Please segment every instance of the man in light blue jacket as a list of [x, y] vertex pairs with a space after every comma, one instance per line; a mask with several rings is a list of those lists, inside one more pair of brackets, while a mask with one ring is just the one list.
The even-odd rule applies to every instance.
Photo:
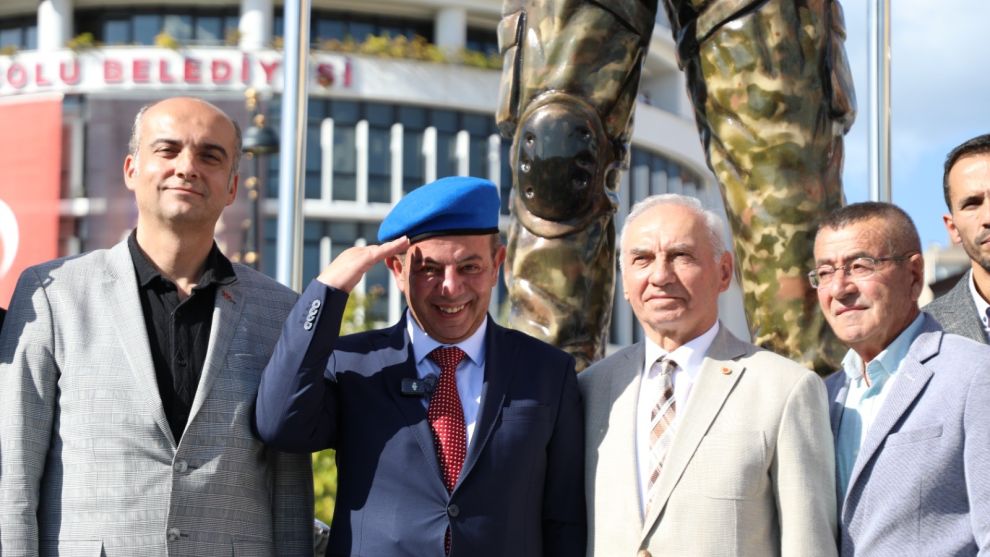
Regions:
[[820, 225], [814, 246], [815, 269], [808, 273], [826, 319], [840, 340], [851, 349], [843, 361], [843, 369], [827, 379], [832, 427], [836, 442], [837, 492], [840, 510], [840, 555], [990, 555], [990, 477], [985, 468], [990, 459], [990, 347], [945, 332], [934, 318], [918, 309], [917, 301], [923, 286], [923, 263], [917, 231], [907, 214], [892, 204], [868, 202], [850, 205], [832, 213]]

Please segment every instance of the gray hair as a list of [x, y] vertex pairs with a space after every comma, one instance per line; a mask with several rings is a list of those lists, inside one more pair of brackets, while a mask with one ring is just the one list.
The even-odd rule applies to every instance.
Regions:
[[[128, 143], [128, 153], [137, 161], [140, 146], [140, 130], [142, 120], [147, 110], [163, 101], [155, 101], [141, 107], [136, 114], [132, 125], [130, 137]], [[204, 100], [196, 98], [195, 99], [206, 104], [213, 108], [225, 116], [232, 125], [235, 131], [235, 148], [232, 154], [233, 163], [230, 178], [237, 174], [243, 149], [242, 131], [238, 123], [217, 106]]]
[[619, 263], [621, 270], [623, 265], [621, 257], [624, 237], [628, 226], [652, 208], [664, 205], [674, 205], [688, 208], [701, 218], [706, 228], [708, 239], [713, 251], [715, 260], [719, 259], [726, 250], [722, 240], [721, 231], [724, 225], [723, 219], [711, 210], [705, 208], [697, 198], [678, 194], [667, 193], [654, 195], [643, 199], [634, 204], [624, 222], [618, 240], [620, 251]]

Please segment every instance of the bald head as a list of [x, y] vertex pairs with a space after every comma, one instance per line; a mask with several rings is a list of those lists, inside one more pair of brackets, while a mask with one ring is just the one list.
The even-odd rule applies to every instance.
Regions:
[[234, 133], [235, 143], [231, 155], [233, 163], [231, 171], [231, 176], [237, 172], [242, 151], [242, 132], [238, 124], [217, 106], [205, 100], [194, 97], [173, 97], [145, 105], [138, 111], [133, 122], [128, 146], [129, 154], [136, 159], [140, 148], [142, 121], [147, 113], [161, 111], [166, 112], [175, 111], [180, 112], [186, 110], [192, 105], [199, 105], [218, 115], [228, 122]]

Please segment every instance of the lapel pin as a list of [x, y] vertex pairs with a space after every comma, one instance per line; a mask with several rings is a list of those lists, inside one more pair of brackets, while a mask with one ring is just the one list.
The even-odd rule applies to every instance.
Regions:
[[227, 301], [232, 303], [236, 303], [232, 295], [226, 290], [222, 290], [221, 293], [224, 299]]
[[729, 375], [733, 372], [732, 371], [729, 367], [722, 367], [721, 369], [721, 373], [724, 375]]

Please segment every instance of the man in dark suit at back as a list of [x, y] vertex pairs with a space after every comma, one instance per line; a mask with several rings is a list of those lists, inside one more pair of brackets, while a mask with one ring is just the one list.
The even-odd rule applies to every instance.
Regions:
[[[280, 340], [262, 378], [255, 421], [260, 438], [288, 451], [337, 450], [338, 490], [327, 555], [512, 557], [583, 556], [586, 535], [583, 487], [583, 424], [573, 358], [561, 351], [521, 333], [500, 327], [486, 314], [506, 251], [498, 239], [499, 192], [494, 184], [474, 177], [445, 178], [412, 191], [394, 207], [379, 229], [379, 244], [346, 249], [308, 286], [286, 322]], [[379, 260], [385, 262], [405, 297], [409, 309], [393, 327], [337, 338], [348, 293]]]
[[944, 167], [943, 186], [945, 200], [949, 210], [943, 219], [953, 243], [961, 245], [971, 260], [971, 268], [958, 282], [954, 288], [923, 308], [937, 319], [947, 332], [967, 337], [985, 344], [990, 338], [990, 133], [970, 139], [948, 153]]

